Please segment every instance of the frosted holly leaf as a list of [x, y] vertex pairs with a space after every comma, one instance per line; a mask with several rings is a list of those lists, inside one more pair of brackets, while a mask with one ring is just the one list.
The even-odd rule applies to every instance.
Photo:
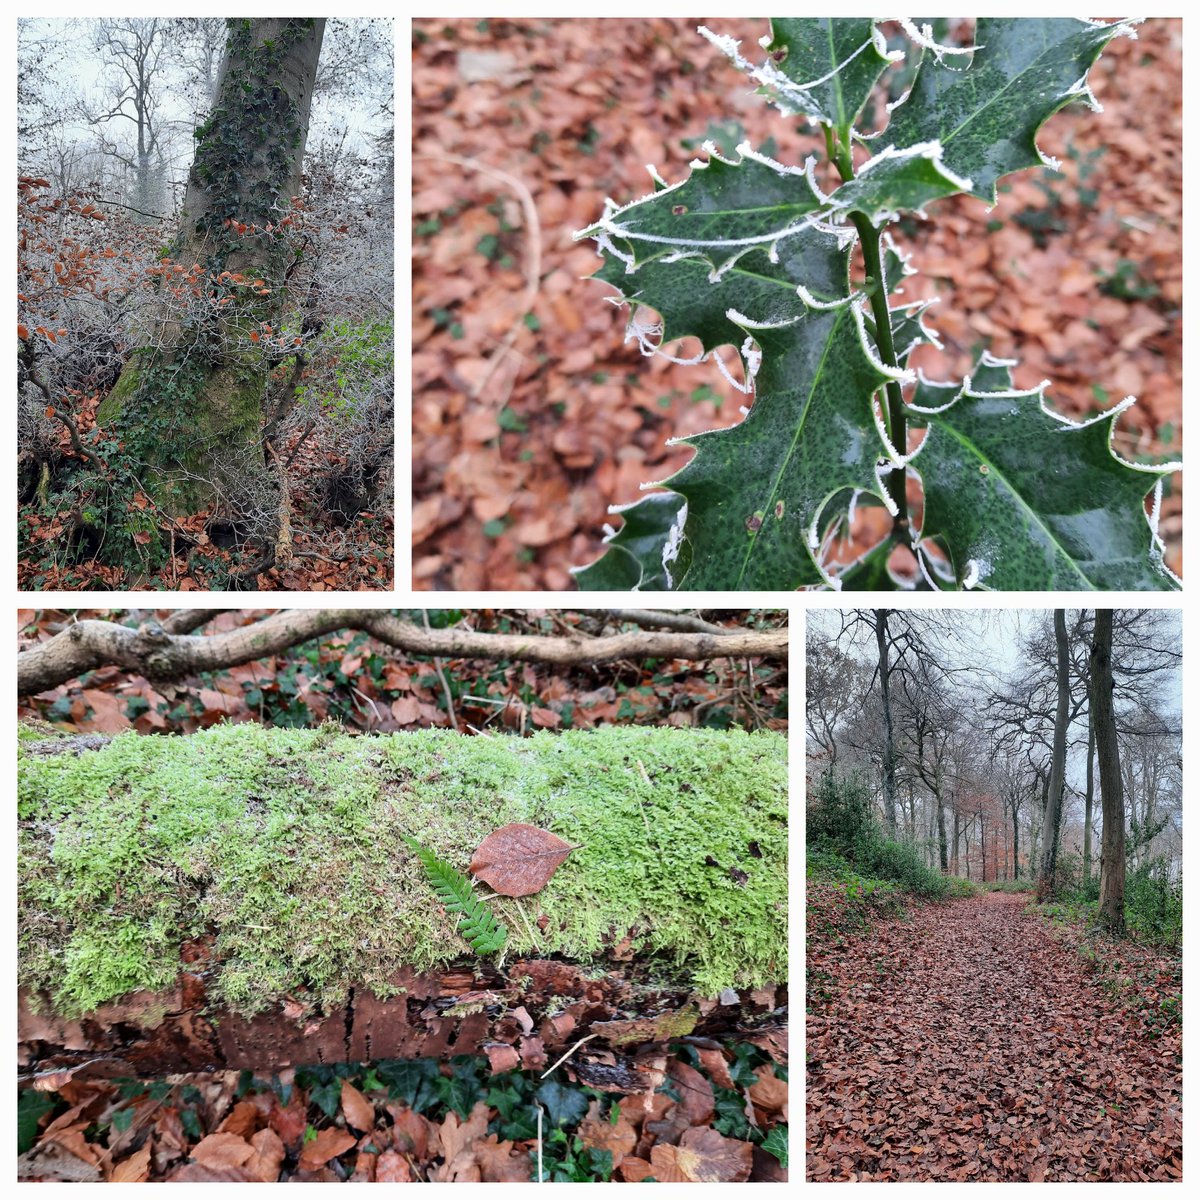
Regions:
[[765, 63], [755, 65], [742, 57], [735, 39], [716, 35], [703, 27], [699, 31], [760, 85], [772, 102], [786, 115], [804, 115], [840, 131], [852, 127], [883, 70], [900, 56], [889, 54], [884, 40], [871, 18], [772, 18], [769, 33], [760, 42], [766, 53]]
[[682, 183], [656, 191], [622, 208], [610, 208], [597, 224], [575, 234], [576, 239], [593, 237], [602, 251], [623, 262], [630, 274], [655, 257], [669, 262], [697, 256], [712, 265], [714, 280], [726, 272], [740, 257], [759, 247], [773, 254], [776, 244], [822, 219], [842, 218], [858, 212], [877, 223], [906, 211], [921, 211], [932, 201], [970, 188], [970, 184], [945, 168], [939, 144], [932, 142], [898, 150], [890, 146], [862, 165], [856, 177], [825, 196], [814, 181], [811, 158], [803, 168], [785, 165], [755, 152], [745, 143], [738, 147], [740, 159], [727, 160], [708, 144], [709, 160], [692, 162], [690, 176]]
[[630, 336], [638, 339], [644, 351], [651, 354], [655, 346], [690, 336], [698, 337], [705, 353], [727, 343], [740, 345], [746, 333], [729, 316], [731, 309], [759, 324], [783, 323], [802, 313], [806, 304], [826, 304], [845, 300], [850, 294], [849, 271], [851, 243], [834, 232], [811, 225], [777, 242], [771, 251], [759, 247], [742, 256], [715, 280], [706, 258], [673, 259], [664, 252], [646, 261], [630, 274], [620, 258], [606, 253], [603, 267], [591, 277], [614, 286], [635, 309], [648, 308], [661, 315], [660, 323], [631, 321]]
[[1132, 23], [1101, 24], [1077, 18], [980, 18], [976, 21], [975, 50], [967, 66], [960, 59], [926, 53], [909, 94], [893, 108], [891, 120], [880, 138], [899, 148], [935, 141], [942, 146], [945, 164], [952, 173], [971, 180], [970, 192], [990, 204], [997, 202], [996, 181], [1009, 173], [1048, 162], [1036, 145], [1037, 131], [1054, 113], [1076, 99], [1098, 107], [1087, 85], [1087, 74], [1106, 45], [1118, 34], [1132, 34]]
[[879, 477], [884, 446], [873, 407], [873, 395], [889, 380], [903, 373], [882, 367], [871, 351], [856, 300], [835, 308], [810, 310], [786, 326], [762, 328], [738, 320], [759, 345], [763, 361], [756, 379], [754, 405], [739, 425], [679, 440], [697, 450], [694, 458], [664, 484], [688, 499], [684, 538], [691, 551], [691, 565], [677, 586], [689, 589], [793, 588], [830, 581], [819, 561], [819, 518], [831, 497], [846, 488], [868, 493], [889, 504]]
[[[1156, 525], [1163, 478], [1178, 469], [1178, 463], [1151, 466], [1128, 463], [1114, 453], [1111, 442], [1116, 416], [1134, 402], [1132, 398], [1081, 424], [1051, 413], [1044, 400], [1045, 384], [1030, 390], [1013, 389], [1008, 362], [984, 355], [975, 374], [959, 385], [919, 381], [909, 412], [929, 428], [913, 464], [923, 480], [925, 503], [921, 539], [935, 538], [946, 548], [958, 583], [998, 590], [1175, 590], [1181, 583], [1166, 567]], [[1147, 517], [1145, 499], [1152, 490], [1155, 494], [1153, 514]]]
[[634, 504], [610, 508], [610, 513], [622, 516], [622, 528], [605, 536], [606, 551], [595, 563], [571, 570], [580, 589], [594, 591], [671, 590], [672, 576], [681, 547], [682, 521], [686, 506], [682, 496], [667, 492], [651, 493]]
[[945, 163], [943, 147], [937, 140], [900, 148], [890, 145], [859, 167], [855, 178], [839, 186], [829, 200], [835, 213], [863, 213], [877, 226], [886, 220], [897, 219], [904, 210], [920, 213], [932, 201], [972, 189], [972, 181], [951, 171]]
[[597, 224], [576, 234], [576, 239], [591, 237], [616, 257], [622, 257], [611, 241], [619, 238], [629, 249], [627, 268], [631, 271], [650, 258], [669, 250], [677, 255], [701, 255], [717, 269], [756, 246], [766, 247], [805, 226], [828, 200], [817, 188], [810, 169], [786, 166], [753, 151], [746, 143], [738, 147], [739, 160], [724, 159], [711, 143], [706, 143], [707, 161], [693, 160], [689, 177], [681, 183], [656, 191], [623, 207], [609, 210]]

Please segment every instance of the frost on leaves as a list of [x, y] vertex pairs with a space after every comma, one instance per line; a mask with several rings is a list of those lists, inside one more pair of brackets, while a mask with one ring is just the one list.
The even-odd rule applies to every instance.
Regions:
[[[581, 588], [613, 590], [971, 587], [1038, 590], [1175, 588], [1146, 501], [1178, 464], [1132, 465], [1111, 450], [1112, 424], [1121, 406], [1083, 425], [1062, 420], [1045, 406], [1042, 390], [1014, 392], [1007, 368], [986, 357], [971, 377], [941, 386], [918, 379], [905, 365], [914, 346], [938, 339], [924, 321], [926, 306], [891, 299], [913, 268], [890, 243], [886, 223], [959, 193], [994, 203], [998, 179], [1044, 161], [1035, 139], [1045, 120], [1074, 99], [1090, 100], [1087, 73], [1113, 36], [1133, 33], [1132, 25], [1073, 19], [978, 19], [970, 46], [940, 46], [925, 27], [902, 21], [908, 51], [889, 52], [876, 22], [863, 18], [794, 18], [773, 20], [756, 66], [733, 40], [701, 31], [783, 111], [819, 125], [842, 183], [829, 192], [820, 186], [814, 160], [788, 165], [743, 144], [727, 159], [710, 144], [684, 180], [668, 185], [651, 169], [658, 190], [621, 208], [609, 203], [599, 222], [575, 236], [593, 239], [603, 263], [596, 275], [631, 309], [630, 334], [647, 355], [690, 336], [732, 377], [717, 349], [738, 347], [752, 404], [738, 424], [681, 440], [696, 450], [688, 464], [636, 504], [616, 510], [624, 525], [607, 536], [605, 556], [575, 573]], [[881, 505], [894, 518], [890, 533], [853, 565], [834, 566], [829, 549], [857, 502]], [[854, 129], [890, 63], [906, 57], [919, 65], [908, 93], [884, 107], [888, 120], [880, 132]], [[921, 571], [913, 580], [896, 579], [886, 564], [896, 546], [912, 549]], [[905, 488], [898, 472], [921, 478], [925, 502], [911, 515], [904, 511]], [[853, 255], [876, 265], [857, 289], [849, 283]], [[917, 452], [909, 453], [909, 424], [927, 431]], [[872, 151], [854, 167], [856, 146]]]

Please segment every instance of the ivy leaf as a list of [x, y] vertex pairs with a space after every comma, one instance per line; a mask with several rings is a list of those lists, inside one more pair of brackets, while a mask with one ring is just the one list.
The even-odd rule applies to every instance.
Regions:
[[1043, 387], [1026, 391], [1013, 389], [1008, 363], [984, 355], [976, 372], [960, 386], [920, 380], [911, 411], [929, 426], [915, 461], [925, 486], [925, 512], [921, 537], [937, 537], [947, 548], [958, 582], [1000, 590], [1175, 590], [1180, 582], [1163, 564], [1163, 548], [1144, 506], [1145, 498], [1177, 464], [1146, 466], [1127, 463], [1114, 453], [1111, 443], [1115, 418], [1132, 400], [1079, 425], [1046, 409]]
[[788, 1130], [786, 1125], [776, 1125], [771, 1130], [761, 1144], [763, 1149], [773, 1155], [784, 1169], [788, 1168]]
[[622, 516], [623, 524], [620, 530], [607, 534], [604, 540], [607, 550], [596, 562], [572, 571], [581, 590], [626, 591], [669, 590], [673, 585], [672, 574], [681, 545], [682, 517], [686, 504], [682, 496], [669, 492], [656, 492], [630, 505], [610, 507], [609, 513]]
[[664, 483], [688, 499], [684, 535], [691, 551], [691, 565], [679, 586], [690, 589], [792, 588], [821, 582], [827, 578], [816, 559], [818, 517], [829, 499], [842, 489], [859, 489], [886, 501], [877, 470], [884, 448], [872, 411], [872, 396], [896, 373], [885, 370], [870, 352], [856, 300], [836, 308], [811, 310], [788, 326], [760, 329], [747, 326], [763, 354], [753, 407], [740, 425], [679, 440], [696, 448], [695, 458]]
[[553, 1079], [549, 1079], [542, 1083], [535, 1094], [537, 1099], [545, 1108], [549, 1124], [552, 1129], [565, 1125], [574, 1127], [585, 1117], [588, 1107], [588, 1098], [580, 1089], [568, 1087]]
[[899, 149], [933, 141], [941, 145], [946, 166], [957, 176], [971, 180], [969, 191], [992, 206], [997, 202], [996, 181], [1007, 174], [1046, 162], [1036, 143], [1037, 132], [1050, 116], [1075, 99], [1097, 106], [1085, 82], [1089, 70], [1113, 36], [1131, 33], [1131, 23], [1100, 24], [1077, 18], [980, 18], [976, 21], [975, 50], [967, 67], [953, 65], [939, 55], [925, 55], [908, 96], [895, 107], [882, 139]]

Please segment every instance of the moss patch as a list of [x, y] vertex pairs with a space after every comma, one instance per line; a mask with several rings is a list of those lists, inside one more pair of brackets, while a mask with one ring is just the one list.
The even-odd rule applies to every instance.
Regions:
[[535, 823], [581, 845], [537, 896], [490, 901], [510, 932], [506, 956], [560, 954], [586, 963], [628, 937], [633, 951], [704, 994], [786, 980], [786, 742], [776, 735], [627, 727], [538, 735], [530, 739], [465, 738], [441, 730], [358, 738], [331, 726], [312, 731], [241, 726], [221, 726], [186, 738], [118, 737], [101, 750], [74, 756], [20, 756], [19, 976], [22, 986], [48, 991], [63, 1015], [78, 1015], [135, 989], [163, 989], [175, 983], [182, 943], [212, 933], [220, 965], [211, 989], [216, 999], [250, 1015], [280, 996], [305, 988], [325, 1005], [339, 1003], [352, 985], [386, 995], [399, 968], [430, 969], [470, 953], [434, 896], [420, 864], [402, 839], [407, 833], [462, 871], [485, 834], [511, 820]]

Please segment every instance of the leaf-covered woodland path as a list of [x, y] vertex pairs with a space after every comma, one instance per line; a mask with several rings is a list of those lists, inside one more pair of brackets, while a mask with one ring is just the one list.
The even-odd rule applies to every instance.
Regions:
[[[1068, 943], [1056, 939], [1041, 919], [1023, 912], [1026, 895], [989, 894], [915, 909], [909, 921], [885, 920], [837, 951], [809, 953], [809, 967], [830, 997], [821, 1012], [808, 1018], [808, 1178], [815, 1180], [1168, 1180], [1180, 1178], [1182, 1158], [1180, 1123], [1181, 1051], [1177, 1026], [1155, 1038], [1137, 1015], [1125, 1009]], [[820, 1006], [810, 984], [811, 1008]]]

